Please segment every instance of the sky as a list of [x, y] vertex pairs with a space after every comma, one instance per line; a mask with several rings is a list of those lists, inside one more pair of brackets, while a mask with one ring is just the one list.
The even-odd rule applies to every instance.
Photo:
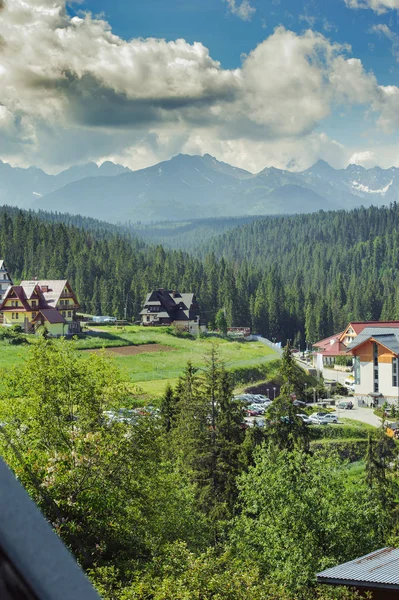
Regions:
[[338, 169], [354, 162], [367, 168], [399, 166], [399, 0], [81, 0], [72, 3], [64, 0], [0, 0], [0, 159], [15, 166], [37, 166], [52, 174], [74, 164], [112, 160], [136, 170], [167, 160], [179, 153], [213, 155], [218, 159], [253, 172], [272, 166], [300, 172], [322, 158]]

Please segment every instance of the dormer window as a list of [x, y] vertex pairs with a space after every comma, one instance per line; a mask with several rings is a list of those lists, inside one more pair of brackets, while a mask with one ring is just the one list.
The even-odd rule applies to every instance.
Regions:
[[37, 306], [37, 302], [36, 300], [32, 300], [31, 304], [32, 308], [35, 308]]

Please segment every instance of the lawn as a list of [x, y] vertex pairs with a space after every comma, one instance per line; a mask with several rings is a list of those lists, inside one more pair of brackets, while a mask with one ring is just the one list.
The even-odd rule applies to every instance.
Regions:
[[[160, 380], [175, 380], [183, 371], [188, 361], [192, 362], [195, 367], [204, 367], [206, 363], [206, 357], [214, 343], [218, 350], [220, 357], [228, 368], [258, 365], [270, 360], [278, 358], [277, 354], [268, 347], [258, 342], [242, 342], [215, 337], [203, 338], [195, 338], [177, 337], [168, 333], [168, 328], [145, 328], [137, 326], [125, 327], [121, 332], [112, 327], [107, 328], [103, 327], [93, 330], [98, 337], [77, 341], [78, 347], [93, 348], [96, 343], [97, 347], [114, 348], [108, 351], [116, 363], [127, 375], [130, 380], [146, 390], [161, 393], [165, 386], [154, 383]], [[132, 348], [116, 348], [123, 344], [131, 344]]]
[[[169, 328], [145, 328], [138, 326], [130, 326], [119, 328], [103, 325], [92, 329], [75, 342], [77, 348], [82, 351], [82, 358], [88, 351], [103, 350], [113, 358], [114, 362], [125, 374], [128, 379], [142, 389], [146, 393], [158, 396], [162, 394], [168, 381], [173, 384], [182, 373], [189, 360], [198, 368], [205, 367], [207, 355], [214, 343], [227, 369], [260, 365], [279, 357], [272, 349], [258, 342], [248, 342], [224, 339], [218, 337], [200, 338], [177, 337], [171, 334]], [[29, 346], [13, 346], [0, 342], [0, 370], [21, 363], [27, 355]]]

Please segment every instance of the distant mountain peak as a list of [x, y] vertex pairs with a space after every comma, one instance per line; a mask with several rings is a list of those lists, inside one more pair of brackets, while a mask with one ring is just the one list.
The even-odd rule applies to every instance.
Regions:
[[322, 172], [335, 171], [335, 170], [329, 163], [322, 159], [319, 159], [314, 165], [305, 171], [306, 172]]

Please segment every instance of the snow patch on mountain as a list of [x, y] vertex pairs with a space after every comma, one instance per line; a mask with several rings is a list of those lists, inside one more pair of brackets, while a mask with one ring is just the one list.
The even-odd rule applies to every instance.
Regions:
[[353, 181], [352, 184], [352, 188], [358, 191], [366, 193], [373, 194], [385, 195], [388, 190], [394, 181], [392, 179], [385, 187], [378, 189], [372, 189], [365, 185], [357, 181]]

